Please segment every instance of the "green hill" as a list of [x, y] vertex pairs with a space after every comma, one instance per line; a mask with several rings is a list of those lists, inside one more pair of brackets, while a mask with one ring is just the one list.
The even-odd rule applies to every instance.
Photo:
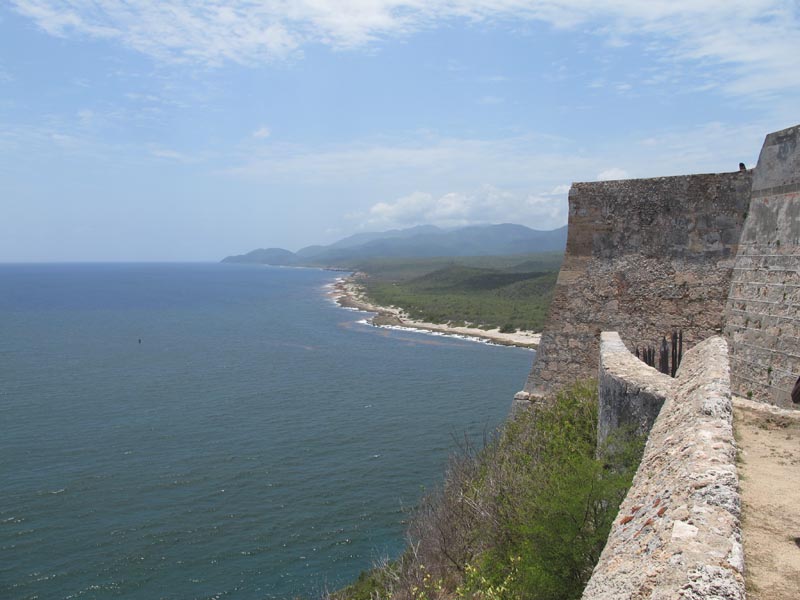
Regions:
[[[486, 328], [500, 327], [507, 330], [522, 329], [540, 331], [544, 324], [561, 260], [549, 255], [533, 256], [529, 258], [543, 270], [518, 273], [515, 266], [524, 261], [502, 257], [498, 262], [511, 264], [503, 267], [492, 267], [479, 257], [458, 262], [453, 258], [448, 264], [431, 269], [432, 263], [425, 261], [417, 262], [410, 260], [400, 264], [396, 262], [383, 269], [374, 263], [363, 265], [361, 270], [367, 274], [362, 281], [370, 298], [380, 305], [401, 307], [414, 319], [435, 323], [470, 324]], [[474, 260], [482, 265], [469, 264]]]
[[316, 266], [348, 268], [368, 260], [399, 258], [464, 257], [515, 255], [543, 252], [563, 252], [566, 241], [566, 227], [548, 231], [540, 231], [513, 224], [496, 224], [465, 227], [447, 230], [428, 225], [401, 230], [356, 234], [327, 246], [309, 246], [295, 253], [279, 248], [259, 249], [243, 255], [229, 256], [222, 262], [258, 263], [276, 265]]

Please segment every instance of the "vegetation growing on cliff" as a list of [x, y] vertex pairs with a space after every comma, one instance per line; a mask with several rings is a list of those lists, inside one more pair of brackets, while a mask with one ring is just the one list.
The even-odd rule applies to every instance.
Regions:
[[407, 551], [399, 558], [362, 575], [356, 583], [332, 596], [336, 600], [453, 600], [566, 600], [579, 598], [605, 543], [610, 527], [638, 464], [642, 445], [640, 440], [614, 441], [615, 454], [613, 463], [596, 457], [596, 385], [582, 383], [559, 395], [555, 402], [538, 410], [521, 413], [479, 452], [468, 446], [452, 458], [441, 490], [424, 498], [409, 525]]
[[380, 305], [402, 307], [412, 318], [428, 322], [462, 324], [467, 322], [484, 327], [501, 327], [508, 332], [518, 329], [539, 330], [543, 327], [562, 256], [558, 252], [534, 255], [511, 257], [480, 257], [453, 259], [413, 259], [373, 261], [359, 265], [359, 269], [369, 274], [364, 282], [369, 298]]

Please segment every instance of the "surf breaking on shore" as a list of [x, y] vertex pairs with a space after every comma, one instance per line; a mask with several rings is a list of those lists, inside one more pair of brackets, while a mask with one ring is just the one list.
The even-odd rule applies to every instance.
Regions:
[[342, 307], [375, 314], [366, 322], [377, 327], [417, 331], [439, 335], [478, 339], [489, 343], [533, 349], [538, 347], [541, 334], [523, 330], [511, 333], [504, 333], [496, 329], [482, 329], [475, 327], [463, 327], [419, 321], [411, 318], [402, 309], [392, 306], [388, 307], [375, 304], [369, 300], [362, 285], [357, 280], [359, 274], [355, 273], [347, 277], [340, 278], [331, 284], [329, 296]]

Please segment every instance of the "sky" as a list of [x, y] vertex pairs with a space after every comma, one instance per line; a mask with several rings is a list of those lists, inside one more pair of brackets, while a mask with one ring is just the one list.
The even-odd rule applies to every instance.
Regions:
[[353, 233], [431, 224], [449, 227], [481, 223], [517, 222], [536, 229], [551, 229], [567, 223], [567, 194], [571, 182], [737, 170], [739, 161], [754, 166], [766, 133], [800, 123], [800, 2], [794, 0], [392, 0], [6, 0], [0, 10], [0, 262], [101, 261], [212, 261], [260, 247], [296, 249], [312, 244], [329, 243]]

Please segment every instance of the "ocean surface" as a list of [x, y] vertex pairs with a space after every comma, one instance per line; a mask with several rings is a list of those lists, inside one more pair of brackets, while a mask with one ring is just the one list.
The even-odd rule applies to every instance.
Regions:
[[346, 584], [381, 557], [397, 555], [403, 546], [404, 523], [423, 490], [440, 482], [448, 454], [464, 431], [478, 440], [506, 417], [513, 394], [522, 387], [533, 356], [530, 351], [410, 332], [383, 330], [364, 324], [365, 314], [338, 308], [324, 290], [339, 274], [324, 271], [213, 264], [63, 264], [59, 265], [0, 265], [0, 598], [280, 598], [318, 598], [321, 591]]

